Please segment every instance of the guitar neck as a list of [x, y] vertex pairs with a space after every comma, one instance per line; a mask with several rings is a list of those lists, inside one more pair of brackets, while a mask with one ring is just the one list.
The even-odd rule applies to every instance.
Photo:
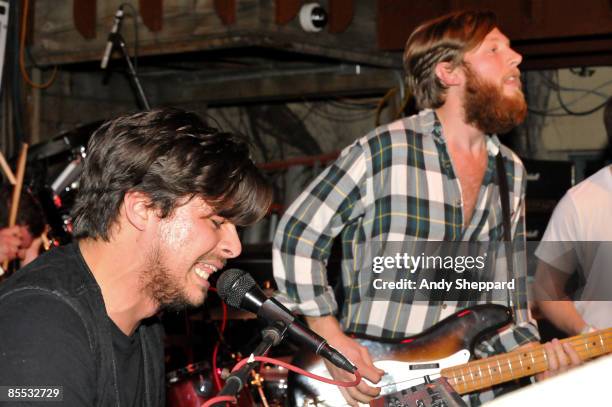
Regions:
[[[548, 369], [547, 355], [542, 344], [528, 348], [471, 362], [466, 364], [442, 369], [441, 373], [459, 394], [464, 394], [523, 377], [534, 375]], [[583, 361], [612, 352], [612, 327], [608, 329], [564, 339], [560, 342], [570, 343]]]

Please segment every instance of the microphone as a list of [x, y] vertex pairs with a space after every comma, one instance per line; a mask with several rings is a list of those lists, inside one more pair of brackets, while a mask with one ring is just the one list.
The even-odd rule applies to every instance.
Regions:
[[117, 10], [114, 18], [114, 22], [111, 31], [108, 36], [106, 47], [101, 61], [101, 69], [106, 69], [111, 55], [114, 44], [114, 36], [119, 32], [124, 14], [122, 4]]
[[217, 282], [217, 290], [219, 295], [228, 305], [254, 313], [261, 319], [270, 323], [281, 322], [286, 326], [290, 339], [298, 345], [309, 348], [316, 354], [326, 359], [338, 367], [354, 374], [357, 369], [349, 360], [333, 347], [323, 338], [305, 326], [284, 306], [274, 298], [268, 298], [250, 275], [239, 269], [229, 269], [220, 276]]

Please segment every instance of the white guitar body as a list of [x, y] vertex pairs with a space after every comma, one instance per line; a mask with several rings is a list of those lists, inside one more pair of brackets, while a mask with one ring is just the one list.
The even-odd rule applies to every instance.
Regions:
[[[461, 350], [443, 359], [421, 362], [405, 362], [393, 360], [377, 360], [374, 365], [386, 372], [379, 383], [373, 384], [364, 379], [369, 385], [381, 388], [381, 396], [398, 392], [425, 382], [425, 376], [433, 380], [439, 378], [442, 369], [467, 363], [471, 353], [467, 350]], [[310, 395], [305, 392], [295, 391], [295, 405], [301, 407], [313, 406], [320, 407], [332, 407], [347, 406], [346, 402], [337, 386], [328, 384], [323, 384], [313, 379], [302, 377], [300, 381], [300, 387], [318, 387], [319, 395]], [[330, 378], [325, 364], [321, 362], [309, 371], [315, 374]]]
[[[511, 311], [504, 306], [493, 304], [481, 304], [463, 310], [452, 315], [418, 335], [394, 341], [382, 341], [369, 338], [355, 338], [359, 343], [367, 348], [375, 365], [386, 372], [379, 383], [374, 386], [381, 387], [381, 395], [393, 394], [425, 382], [425, 377], [434, 380], [440, 377], [442, 371], [454, 366], [460, 366], [468, 362], [475, 342], [481, 337], [505, 326], [511, 321]], [[317, 406], [337, 407], [347, 405], [338, 387], [298, 375], [288, 374], [288, 394], [289, 404], [296, 407]], [[329, 377], [326, 367], [319, 357], [300, 352], [292, 362], [310, 372]], [[455, 383], [449, 383], [453, 388]]]

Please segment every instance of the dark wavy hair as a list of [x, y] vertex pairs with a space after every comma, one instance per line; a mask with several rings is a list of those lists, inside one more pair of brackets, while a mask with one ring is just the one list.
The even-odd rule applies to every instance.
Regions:
[[111, 227], [117, 219], [126, 191], [137, 191], [147, 194], [151, 200], [151, 205], [158, 209], [162, 218], [170, 215], [183, 198], [202, 197], [217, 214], [240, 226], [253, 224], [264, 216], [270, 204], [272, 196], [271, 188], [250, 158], [247, 142], [241, 137], [206, 126], [197, 114], [173, 108], [164, 108], [123, 116], [105, 123], [93, 134], [89, 144], [75, 204], [73, 209], [74, 227], [74, 237], [109, 240]]
[[462, 63], [464, 54], [477, 46], [483, 41], [487, 34], [497, 26], [496, 15], [488, 11], [457, 11], [426, 22], [416, 28], [407, 41], [403, 56], [406, 81], [408, 89], [414, 96], [418, 109], [437, 108], [443, 105], [447, 89], [435, 73], [435, 68], [438, 63], [450, 62], [454, 68]]

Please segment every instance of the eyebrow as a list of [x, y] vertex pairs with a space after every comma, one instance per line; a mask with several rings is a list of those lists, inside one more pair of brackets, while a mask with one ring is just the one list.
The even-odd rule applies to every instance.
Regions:
[[507, 45], [510, 45], [510, 39], [505, 36], [495, 35], [495, 36], [487, 38], [482, 42], [501, 42]]

